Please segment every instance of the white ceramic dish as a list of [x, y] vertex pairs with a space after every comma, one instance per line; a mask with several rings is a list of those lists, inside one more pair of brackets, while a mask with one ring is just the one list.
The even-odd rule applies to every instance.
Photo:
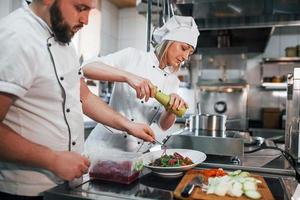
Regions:
[[184, 173], [183, 172], [193, 168], [203, 162], [206, 158], [206, 154], [202, 152], [194, 150], [184, 149], [167, 149], [166, 153], [168, 154], [166, 155], [172, 155], [176, 152], [180, 154], [185, 157], [187, 156], [188, 157], [192, 160], [194, 164], [184, 166], [176, 167], [168, 167], [150, 166], [149, 164], [155, 160], [156, 159], [161, 157], [163, 153], [164, 150], [155, 151], [147, 153], [142, 156], [143, 158], [143, 162], [145, 167], [150, 169], [153, 172], [161, 176], [166, 177], [173, 177], [180, 176]]

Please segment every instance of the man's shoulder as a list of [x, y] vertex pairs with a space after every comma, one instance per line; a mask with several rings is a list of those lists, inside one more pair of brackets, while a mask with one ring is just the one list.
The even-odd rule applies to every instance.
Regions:
[[19, 8], [7, 16], [0, 20], [0, 35], [4, 36], [5, 37], [9, 36], [13, 36], [14, 39], [19, 40], [17, 39], [28, 41], [32, 36], [34, 28], [32, 25], [32, 21], [31, 21], [30, 17], [23, 8]]

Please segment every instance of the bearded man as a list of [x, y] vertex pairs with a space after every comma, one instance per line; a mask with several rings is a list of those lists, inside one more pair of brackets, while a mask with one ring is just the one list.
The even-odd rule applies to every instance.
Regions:
[[136, 137], [149, 141], [154, 141], [154, 134], [148, 125], [132, 122], [113, 110], [97, 96], [93, 95], [88, 89], [83, 79], [78, 59], [74, 48], [70, 42], [75, 33], [88, 23], [89, 11], [94, 8], [97, 0], [34, 0], [31, 4], [15, 11], [0, 21], [0, 153], [0, 199], [42, 199], [43, 191], [47, 190], [64, 181], [71, 181], [87, 173], [90, 162], [86, 157], [82, 156], [84, 136], [83, 112], [96, 121], [126, 132]]

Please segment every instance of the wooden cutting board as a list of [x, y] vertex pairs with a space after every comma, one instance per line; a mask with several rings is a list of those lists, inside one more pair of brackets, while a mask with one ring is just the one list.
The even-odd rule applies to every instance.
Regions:
[[[214, 194], [207, 194], [203, 192], [201, 188], [197, 187], [196, 186], [190, 197], [186, 198], [182, 197], [181, 194], [184, 188], [195, 176], [200, 175], [204, 177], [205, 183], [206, 184], [207, 184], [207, 180], [208, 178], [204, 176], [201, 172], [201, 170], [189, 170], [184, 176], [181, 181], [176, 188], [174, 192], [174, 195], [176, 199], [189, 200], [247, 200], [251, 199], [249, 198], [244, 195], [238, 198], [239, 197], [232, 197], [227, 195], [225, 196], [218, 196]], [[254, 175], [251, 177], [255, 177], [255, 178], [260, 180], [263, 182], [260, 184], [258, 184], [258, 188], [257, 190], [262, 196], [261, 200], [275, 200], [263, 177]]]

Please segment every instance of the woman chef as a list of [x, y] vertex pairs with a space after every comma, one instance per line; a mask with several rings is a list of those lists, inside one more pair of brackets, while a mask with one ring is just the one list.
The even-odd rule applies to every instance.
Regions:
[[[85, 77], [100, 80], [115, 81], [114, 87], [112, 93], [110, 104], [114, 109], [124, 115], [129, 119], [136, 122], [150, 124], [157, 123], [161, 129], [166, 130], [174, 124], [176, 116], [162, 106], [153, 98], [148, 98], [154, 96], [154, 90], [155, 86], [163, 92], [171, 95], [170, 104], [174, 110], [184, 106], [187, 106], [183, 99], [175, 94], [179, 86], [179, 81], [175, 73], [178, 71], [182, 62], [188, 59], [196, 47], [199, 33], [196, 23], [192, 17], [174, 16], [160, 28], [154, 31], [153, 36], [158, 44], [155, 48], [155, 52], [145, 52], [132, 48], [128, 48], [109, 55], [91, 60], [84, 64], [83, 68]], [[85, 150], [88, 152], [99, 150], [98, 148], [115, 149], [123, 151], [136, 152], [144, 152], [151, 147], [142, 140], [127, 134], [126, 132], [120, 132], [114, 129], [98, 124], [92, 131], [85, 144]]]

